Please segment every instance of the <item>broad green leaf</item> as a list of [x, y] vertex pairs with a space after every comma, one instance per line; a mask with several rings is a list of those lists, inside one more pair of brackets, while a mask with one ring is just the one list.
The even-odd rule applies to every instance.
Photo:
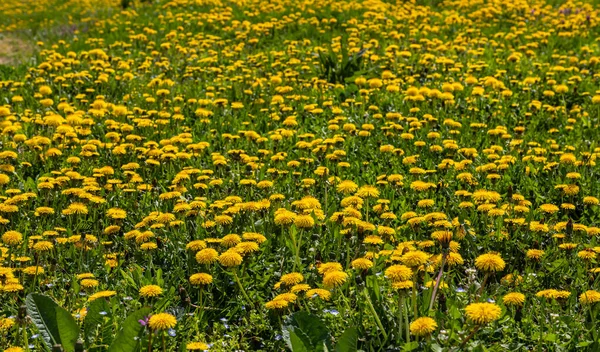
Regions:
[[108, 350], [110, 352], [136, 352], [138, 349], [138, 344], [139, 342], [136, 338], [142, 333], [145, 328], [138, 320], [142, 320], [151, 313], [151, 308], [145, 307], [129, 315], [123, 323], [121, 329], [113, 341]]
[[352, 352], [357, 351], [358, 333], [356, 327], [349, 327], [343, 332], [338, 341], [335, 347], [335, 352]]
[[106, 345], [103, 345], [99, 346], [95, 346], [91, 347], [85, 351], [89, 352], [105, 352], [107, 348], [107, 346]]
[[111, 311], [110, 307], [106, 299], [97, 299], [91, 302], [87, 308], [87, 313], [84, 320], [84, 337], [88, 342], [95, 328], [103, 323], [105, 315], [102, 315], [101, 312], [107, 312], [107, 313]]
[[286, 324], [284, 326], [284, 331], [293, 332], [302, 342], [307, 349], [311, 351], [324, 351], [324, 346], [329, 343], [331, 339], [327, 328], [323, 322], [317, 317], [306, 312], [299, 311], [293, 314], [286, 320]]
[[441, 346], [436, 343], [433, 343], [431, 346], [431, 350], [434, 352], [443, 352], [444, 350]]
[[76, 342], [79, 335], [79, 328], [74, 318], [68, 311], [61, 307], [49, 297], [41, 294], [32, 293], [27, 296], [26, 301], [27, 314], [36, 326], [46, 346], [50, 349], [57, 344], [61, 345], [65, 352], [69, 352], [74, 351]]
[[418, 348], [419, 347], [419, 343], [416, 341], [412, 341], [408, 343], [403, 344], [402, 351], [412, 351]]
[[292, 330], [290, 330], [284, 329], [283, 334], [283, 336], [287, 346], [289, 347], [292, 352], [309, 352], [309, 351], [304, 344], [301, 338]]

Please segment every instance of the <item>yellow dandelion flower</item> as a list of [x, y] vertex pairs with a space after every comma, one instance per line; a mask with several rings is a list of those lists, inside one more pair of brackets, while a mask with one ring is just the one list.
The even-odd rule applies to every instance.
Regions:
[[526, 252], [526, 257], [530, 259], [536, 260], [540, 260], [542, 256], [543, 256], [545, 252], [543, 250], [535, 249], [531, 249]]
[[23, 240], [23, 236], [20, 232], [14, 231], [8, 231], [3, 234], [1, 238], [2, 242], [8, 246], [13, 246], [21, 244]]
[[492, 253], [489, 253], [478, 256], [475, 261], [475, 265], [479, 270], [486, 271], [490, 272], [501, 271], [505, 268], [505, 262], [498, 254]]
[[54, 246], [51, 242], [47, 241], [40, 241], [35, 244], [34, 243], [33, 249], [38, 252], [44, 252], [52, 250], [54, 247]]
[[342, 265], [340, 263], [334, 262], [329, 262], [325, 263], [322, 263], [318, 266], [317, 271], [318, 269], [319, 274], [323, 275], [331, 271], [343, 271]]
[[356, 195], [361, 198], [375, 198], [379, 197], [379, 190], [375, 187], [370, 185], [366, 185], [361, 187], [357, 190]]
[[296, 273], [292, 273], [286, 274], [281, 276], [280, 282], [284, 283], [285, 285], [292, 286], [302, 282], [304, 279], [303, 275], [300, 273], [294, 272]]
[[142, 287], [141, 287], [139, 291], [139, 295], [144, 298], [152, 298], [160, 296], [163, 292], [163, 290], [160, 286], [156, 285], [146, 285]]
[[395, 282], [402, 281], [406, 281], [410, 279], [413, 275], [413, 271], [407, 266], [398, 264], [399, 265], [393, 265], [389, 267], [385, 270], [385, 276], [391, 280]]
[[242, 256], [238, 253], [232, 250], [228, 250], [228, 251], [222, 253], [218, 258], [220, 264], [226, 267], [232, 267], [237, 266], [241, 264], [243, 260]]
[[337, 191], [344, 194], [349, 194], [354, 192], [358, 189], [358, 185], [352, 181], [348, 180], [347, 180], [340, 182], [336, 187]]
[[401, 257], [400, 261], [404, 264], [412, 268], [413, 268], [426, 264], [430, 256], [428, 253], [421, 251], [415, 250], [417, 251], [410, 251], [406, 253]]
[[8, 348], [4, 349], [4, 352], [22, 352], [26, 351], [22, 348], [17, 346], [13, 346], [11, 347], [6, 347]]
[[306, 284], [299, 284], [295, 285], [290, 288], [290, 292], [296, 294], [296, 293], [305, 292], [311, 289], [310, 285]]
[[496, 320], [500, 317], [502, 309], [497, 305], [493, 303], [473, 303], [468, 305], [465, 309], [466, 314], [469, 319], [479, 325], [486, 324]]
[[315, 224], [314, 218], [310, 215], [297, 215], [294, 220], [294, 224], [299, 228], [312, 228]]
[[435, 320], [429, 317], [420, 317], [410, 323], [410, 334], [421, 337], [430, 335], [438, 326]]
[[265, 303], [265, 308], [269, 309], [269, 310], [286, 308], [288, 306], [290, 302], [285, 300], [280, 300], [282, 299], [278, 300], [272, 300]]
[[600, 292], [593, 290], [588, 290], [580, 295], [579, 298], [580, 302], [584, 304], [592, 304], [598, 302], [600, 302]]
[[329, 301], [331, 297], [331, 292], [327, 290], [323, 289], [315, 288], [317, 289], [313, 289], [306, 291], [305, 296], [310, 299], [312, 299], [318, 297], [323, 300], [325, 301]]
[[344, 284], [348, 278], [348, 274], [342, 271], [330, 271], [324, 275], [323, 280], [323, 284], [327, 287], [331, 288], [338, 287]]
[[409, 280], [405, 280], [407, 281], [396, 281], [392, 283], [392, 287], [393, 289], [402, 290], [407, 290], [413, 288], [413, 281]]
[[80, 281], [80, 285], [85, 288], [93, 288], [98, 286], [99, 285], [99, 281], [95, 279], [87, 278], [85, 279], [83, 279]]
[[209, 349], [210, 347], [206, 343], [200, 342], [188, 342], [186, 345], [186, 350], [193, 351], [204, 351]]
[[190, 276], [189, 280], [192, 285], [197, 285], [195, 286], [203, 285], [207, 285], [213, 282], [213, 278], [210, 274], [204, 273], [197, 273]]
[[100, 298], [106, 298], [111, 297], [116, 295], [118, 293], [115, 291], [100, 291], [90, 296], [88, 299], [90, 302]]
[[525, 300], [525, 295], [521, 293], [517, 292], [512, 292], [503, 296], [503, 301], [505, 305], [510, 306], [522, 306]]
[[200, 250], [195, 256], [196, 261], [201, 264], [211, 264], [218, 260], [219, 255], [217, 251], [211, 248], [207, 248]]
[[362, 270], [366, 270], [370, 269], [373, 265], [372, 261], [366, 258], [360, 258], [353, 260], [351, 264], [354, 269]]
[[176, 317], [168, 313], [160, 313], [151, 316], [148, 322], [149, 327], [154, 330], [165, 330], [173, 328], [177, 323]]

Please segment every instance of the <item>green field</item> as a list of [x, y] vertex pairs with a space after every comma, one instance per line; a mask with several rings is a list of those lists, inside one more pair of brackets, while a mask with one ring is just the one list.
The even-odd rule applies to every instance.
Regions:
[[600, 166], [600, 5], [593, 1], [487, 0], [401, 1], [351, 0], [146, 0], [3, 1], [0, 12], [0, 351], [209, 351], [600, 351], [600, 243]]

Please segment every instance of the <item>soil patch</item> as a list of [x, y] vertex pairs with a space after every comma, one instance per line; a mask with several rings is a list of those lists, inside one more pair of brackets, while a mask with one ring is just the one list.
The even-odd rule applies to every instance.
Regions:
[[33, 55], [34, 49], [34, 45], [26, 40], [10, 34], [0, 34], [0, 65], [12, 65], [16, 64], [25, 59]]

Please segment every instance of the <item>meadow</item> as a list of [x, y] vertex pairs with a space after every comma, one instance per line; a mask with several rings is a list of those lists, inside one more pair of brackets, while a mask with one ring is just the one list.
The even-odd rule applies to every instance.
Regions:
[[600, 167], [600, 5], [597, 1], [504, 0], [130, 0], [4, 0], [0, 6], [0, 347], [4, 352], [38, 351], [136, 352], [149, 351], [600, 351], [600, 243]]

